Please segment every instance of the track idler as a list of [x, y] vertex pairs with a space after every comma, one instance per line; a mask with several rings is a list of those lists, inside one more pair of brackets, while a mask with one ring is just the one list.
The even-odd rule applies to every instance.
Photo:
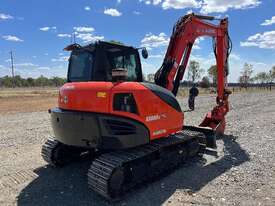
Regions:
[[70, 163], [78, 159], [85, 154], [92, 152], [84, 148], [77, 147], [66, 145], [52, 138], [49, 138], [44, 144], [42, 147], [41, 154], [43, 159], [50, 165], [60, 167]]

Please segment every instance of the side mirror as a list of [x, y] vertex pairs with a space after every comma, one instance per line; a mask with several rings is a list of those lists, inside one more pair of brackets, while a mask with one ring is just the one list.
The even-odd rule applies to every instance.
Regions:
[[148, 52], [146, 48], [144, 48], [146, 47], [142, 48], [142, 57], [145, 59], [149, 58], [148, 57]]

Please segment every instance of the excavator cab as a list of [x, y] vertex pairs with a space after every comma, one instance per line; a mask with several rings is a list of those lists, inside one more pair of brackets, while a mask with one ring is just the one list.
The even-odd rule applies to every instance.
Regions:
[[[114, 82], [120, 80], [134, 82], [142, 82], [142, 72], [139, 54], [138, 49], [129, 46], [125, 46], [120, 44], [112, 43], [101, 41], [96, 42], [82, 47], [76, 44], [70, 45], [63, 50], [72, 51], [69, 61], [68, 73], [67, 78], [68, 82], [80, 82], [97, 81]], [[142, 51], [143, 56], [146, 56], [146, 50]]]

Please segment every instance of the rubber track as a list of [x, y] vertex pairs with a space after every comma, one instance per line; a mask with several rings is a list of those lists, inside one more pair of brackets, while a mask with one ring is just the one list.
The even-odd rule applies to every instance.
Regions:
[[45, 161], [51, 165], [55, 166], [55, 162], [53, 162], [52, 157], [53, 151], [60, 143], [56, 140], [52, 139], [54, 138], [49, 138], [44, 144], [42, 147], [41, 153], [42, 157]]
[[[88, 186], [93, 190], [108, 199], [117, 199], [110, 194], [109, 187], [109, 180], [116, 169], [128, 164], [133, 161], [144, 158], [149, 156], [155, 152], [160, 152], [162, 149], [177, 145], [189, 145], [187, 143], [200, 138], [204, 135], [202, 133], [193, 131], [183, 131], [175, 135], [171, 135], [170, 137], [157, 140], [153, 141], [149, 144], [141, 146], [136, 148], [113, 152], [104, 154], [94, 160], [88, 172]], [[144, 179], [137, 182], [127, 183], [126, 192], [139, 183], [139, 182], [148, 180], [148, 177], [144, 178]], [[162, 173], [163, 171], [158, 172]]]

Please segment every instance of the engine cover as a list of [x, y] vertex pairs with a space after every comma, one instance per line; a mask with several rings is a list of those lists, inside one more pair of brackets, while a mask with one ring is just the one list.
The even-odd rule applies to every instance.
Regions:
[[162, 137], [164, 137], [181, 130], [183, 123], [183, 114], [177, 101], [173, 94], [169, 91], [161, 87], [154, 84], [141, 82], [115, 82], [117, 83], [109, 82], [74, 82], [72, 83], [66, 83], [60, 90], [60, 92], [58, 104], [60, 109], [72, 111], [95, 113], [106, 114], [104, 115], [123, 117], [139, 122], [148, 129], [150, 140], [156, 139]]

